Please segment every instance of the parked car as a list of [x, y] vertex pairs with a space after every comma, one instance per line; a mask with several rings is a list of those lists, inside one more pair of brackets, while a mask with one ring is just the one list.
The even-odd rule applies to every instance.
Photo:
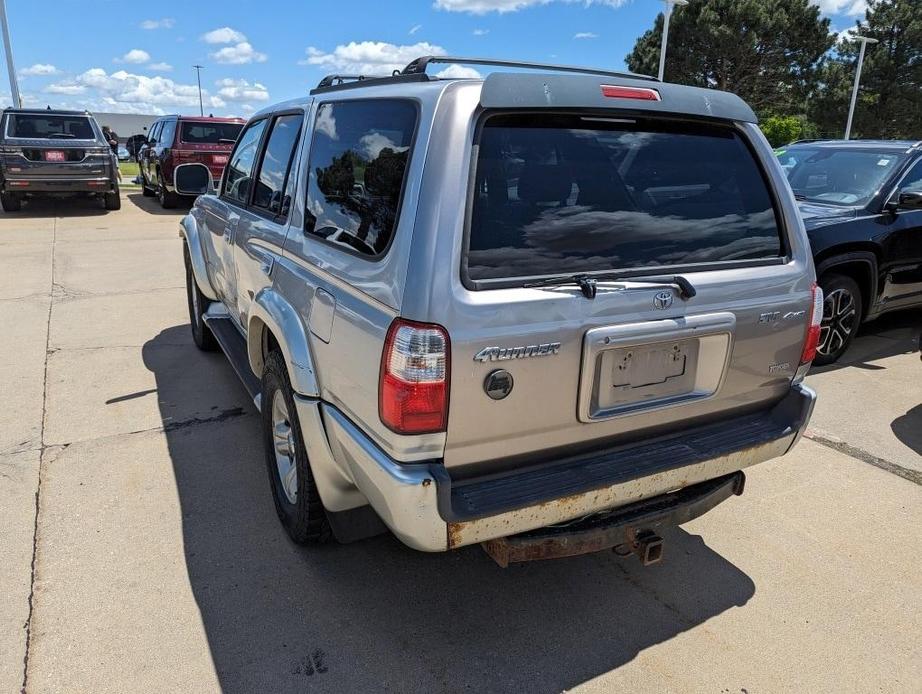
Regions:
[[130, 160], [131, 156], [127, 148], [123, 144], [118, 146], [117, 154], [118, 160], [122, 162], [126, 162]]
[[294, 542], [349, 541], [388, 528], [409, 547], [438, 552], [481, 542], [498, 563], [576, 554], [615, 546], [655, 562], [662, 554], [661, 527], [689, 520], [744, 489], [743, 468], [788, 453], [808, 424], [816, 395], [802, 382], [814, 354], [822, 305], [808, 244], [794, 199], [749, 106], [734, 95], [619, 73], [514, 64], [534, 71], [495, 72], [483, 79], [436, 79], [425, 71], [438, 58], [420, 58], [394, 76], [377, 79], [326, 78], [307, 96], [264, 109], [249, 120], [238, 138], [217, 196], [201, 196], [181, 224], [192, 337], [201, 349], [223, 348], [261, 413], [268, 476], [278, 516]]
[[922, 307], [922, 143], [895, 141], [836, 141], [799, 143], [779, 150], [777, 154], [797, 198], [810, 241], [819, 279], [825, 298], [821, 335], [816, 364], [832, 364], [845, 353], [862, 323], [891, 310]]
[[0, 203], [5, 212], [19, 211], [24, 199], [65, 194], [86, 194], [102, 199], [107, 210], [118, 210], [120, 206], [117, 162], [96, 121], [88, 112], [78, 111], [14, 109], [6, 108], [0, 121]]
[[243, 119], [184, 116], [172, 115], [162, 117], [150, 127], [147, 144], [142, 146], [139, 153], [139, 166], [142, 178], [142, 190], [145, 195], [158, 197], [162, 207], [175, 208], [181, 196], [176, 192], [173, 178], [175, 167], [185, 163], [201, 163], [210, 170], [214, 190], [218, 185], [232, 147], [244, 123]]

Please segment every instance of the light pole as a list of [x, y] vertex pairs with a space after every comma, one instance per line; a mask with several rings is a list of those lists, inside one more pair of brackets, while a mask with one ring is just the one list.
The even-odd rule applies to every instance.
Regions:
[[200, 106], [200, 115], [203, 116], [204, 115], [202, 95], [200, 76], [200, 70], [205, 67], [197, 64], [192, 66], [196, 71], [197, 77], [198, 91]]
[[849, 141], [851, 132], [855, 107], [856, 103], [866, 47], [869, 44], [876, 44], [880, 42], [874, 38], [857, 36], [853, 39], [861, 43], [850, 105], [844, 139]]
[[659, 81], [663, 81], [664, 77], [665, 61], [670, 21], [671, 15], [675, 6], [683, 6], [688, 5], [688, 0], [663, 0], [666, 6], [664, 13], [664, 20], [663, 33], [661, 42], [658, 75]]
[[16, 108], [22, 108], [22, 102], [13, 61], [13, 56], [8, 25], [5, 0], [0, 0], [0, 24], [2, 24], [2, 30], [7, 62], [13, 106]]

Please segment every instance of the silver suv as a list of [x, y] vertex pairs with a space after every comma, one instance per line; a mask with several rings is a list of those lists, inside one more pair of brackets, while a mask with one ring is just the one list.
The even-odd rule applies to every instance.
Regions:
[[[661, 552], [660, 528], [696, 517], [744, 488], [743, 468], [788, 453], [809, 421], [815, 396], [802, 382], [814, 355], [822, 309], [807, 239], [784, 175], [747, 105], [732, 94], [663, 83], [636, 75], [492, 61], [420, 58], [394, 76], [383, 78], [326, 77], [308, 96], [265, 109], [248, 121], [233, 150], [217, 195], [202, 195], [182, 224], [192, 332], [199, 348], [224, 350], [260, 411], [271, 489], [280, 519], [295, 542], [350, 541], [388, 529], [412, 548], [437, 552], [480, 542], [499, 564], [613, 548], [656, 562]], [[433, 62], [488, 64], [494, 71], [484, 79], [438, 79], [425, 72]]]

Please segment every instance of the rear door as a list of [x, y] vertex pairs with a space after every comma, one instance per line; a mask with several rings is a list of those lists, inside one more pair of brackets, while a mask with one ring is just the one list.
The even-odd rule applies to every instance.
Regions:
[[178, 148], [174, 153], [175, 164], [188, 163], [202, 163], [208, 167], [214, 183], [219, 184], [224, 170], [235, 142], [243, 127], [241, 123], [188, 120], [184, 120], [179, 123]]
[[104, 177], [108, 174], [109, 150], [101, 145], [89, 116], [81, 114], [40, 113], [11, 113], [7, 115], [5, 136], [7, 145], [3, 154], [5, 174], [10, 179], [41, 179], [45, 180]]
[[[881, 270], [884, 277], [884, 290], [883, 299], [889, 307], [912, 305], [922, 301], [922, 210], [897, 208], [894, 212], [883, 212], [885, 228], [889, 231], [881, 239], [883, 250], [883, 257]], [[898, 203], [900, 193], [908, 192], [922, 192], [922, 161], [917, 161], [902, 179], [890, 202]]]
[[[452, 346], [450, 408], [445, 460], [448, 467], [499, 468], [575, 453], [768, 407], [788, 391], [801, 354], [811, 297], [810, 261], [802, 247], [793, 258], [787, 225], [796, 223], [792, 206], [785, 218], [769, 182], [771, 157], [756, 154], [751, 141], [760, 137], [753, 126], [617, 113], [505, 113], [483, 117], [475, 137], [473, 177], [458, 285], [450, 305], [429, 314], [448, 328]], [[692, 288], [687, 292], [671, 278], [680, 274]]]
[[213, 269], [216, 282], [216, 289], [231, 315], [239, 322], [240, 316], [237, 307], [237, 274], [235, 265], [234, 246], [239, 220], [248, 203], [253, 182], [253, 175], [267, 122], [264, 117], [248, 124], [237, 143], [230, 160], [220, 196], [215, 199], [208, 198], [205, 208], [205, 224], [214, 253], [215, 265]]
[[157, 121], [151, 127], [149, 132], [147, 141], [143, 146], [140, 152], [139, 161], [139, 166], [146, 181], [152, 186], [156, 185], [156, 179], [151, 164], [152, 149], [158, 138], [162, 125], [162, 121]]
[[304, 113], [299, 110], [274, 116], [267, 126], [268, 130], [254, 179], [253, 193], [246, 211], [242, 212], [237, 227], [235, 242], [235, 258], [237, 277], [237, 310], [242, 324], [246, 326], [253, 300], [260, 290], [269, 285], [276, 261], [283, 252], [293, 191], [293, 176], [295, 151], [301, 133]]

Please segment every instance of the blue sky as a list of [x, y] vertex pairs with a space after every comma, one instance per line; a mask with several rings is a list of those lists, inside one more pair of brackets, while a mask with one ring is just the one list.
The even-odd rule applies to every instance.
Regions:
[[[195, 112], [199, 103], [192, 64], [201, 64], [207, 111], [219, 115], [247, 115], [261, 106], [305, 93], [325, 74], [333, 72], [385, 73], [419, 55], [433, 53], [559, 62], [620, 69], [636, 38], [652, 25], [663, 4], [658, 0], [343, 0], [288, 0], [129, 3], [104, 0], [57, 0], [54, 11], [33, 0], [7, 0], [15, 62], [26, 105], [142, 113]], [[865, 0], [815, 0], [837, 30], [847, 29], [864, 10]], [[0, 102], [11, 102], [6, 84], [0, 75]]]

